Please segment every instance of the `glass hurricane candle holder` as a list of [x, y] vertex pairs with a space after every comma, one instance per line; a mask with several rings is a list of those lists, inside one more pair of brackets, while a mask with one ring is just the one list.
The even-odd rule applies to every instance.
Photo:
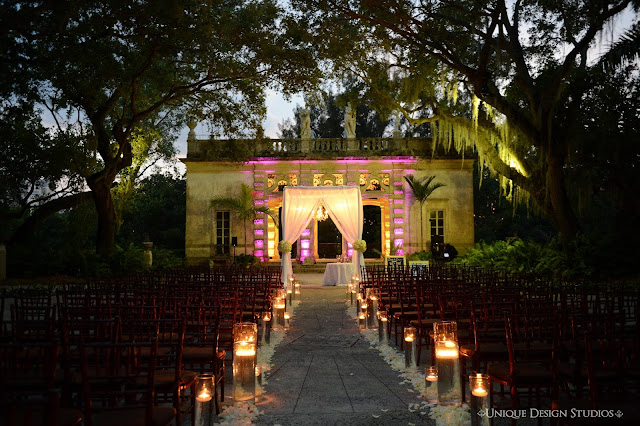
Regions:
[[417, 331], [415, 327], [410, 326], [404, 328], [404, 338], [405, 360], [405, 368], [417, 368]]
[[301, 296], [301, 283], [297, 281], [296, 281], [294, 285], [294, 292], [296, 300], [300, 300]]
[[196, 387], [195, 419], [195, 424], [198, 426], [211, 426], [213, 423], [213, 413], [214, 403], [213, 398], [215, 395], [215, 379], [214, 375], [204, 374], [199, 376]]
[[350, 303], [352, 307], [353, 305], [353, 301], [354, 287], [353, 282], [352, 282], [348, 284], [347, 288], [347, 292], [348, 296], [346, 296], [350, 299]]
[[261, 317], [260, 324], [260, 345], [270, 345], [271, 325], [272, 314], [268, 311], [264, 311]]
[[490, 380], [488, 375], [479, 373], [469, 376], [469, 387], [471, 395], [470, 399], [471, 407], [471, 411], [472, 425], [483, 426], [487, 426], [490, 424], [489, 419], [486, 415], [481, 415], [478, 413], [486, 413], [489, 407]]
[[358, 315], [358, 324], [360, 329], [362, 329], [366, 328], [366, 316], [364, 312], [360, 312]]
[[437, 389], [438, 373], [437, 367], [433, 366], [425, 368], [426, 399], [429, 404], [436, 404], [438, 399], [437, 397], [438, 395]]
[[272, 327], [275, 329], [284, 329], [284, 324], [285, 302], [284, 298], [276, 297], [273, 303], [273, 314]]
[[460, 380], [459, 353], [457, 335], [457, 323], [453, 321], [434, 322], [434, 342], [435, 348], [436, 366], [438, 370], [438, 401], [439, 405], [460, 405], [462, 400]]
[[291, 314], [289, 312], [285, 312], [284, 315], [284, 327], [285, 329], [289, 329], [290, 325]]
[[369, 311], [370, 315], [371, 321], [370, 327], [377, 327], [378, 311], [378, 292], [376, 288], [369, 288], [368, 295], [368, 304], [370, 307]]
[[234, 401], [255, 401], [255, 373], [257, 349], [257, 325], [254, 323], [239, 323], [234, 325], [233, 332], [234, 343], [233, 352], [233, 393]]
[[378, 311], [378, 321], [379, 343], [387, 346], [388, 342], [388, 313], [385, 311]]
[[263, 389], [262, 388], [262, 384], [263, 380], [262, 375], [262, 368], [260, 365], [256, 365], [255, 370], [255, 394], [256, 400], [262, 396]]

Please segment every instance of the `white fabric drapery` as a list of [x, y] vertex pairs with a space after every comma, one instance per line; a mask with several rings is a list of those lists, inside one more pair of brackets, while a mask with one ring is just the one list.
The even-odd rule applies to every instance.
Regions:
[[[347, 242], [353, 245], [355, 241], [362, 238], [363, 224], [363, 212], [361, 195], [359, 187], [335, 186], [337, 187], [285, 187], [283, 193], [283, 201], [281, 223], [283, 240], [293, 243], [297, 240], [312, 218], [318, 206], [322, 204], [338, 229], [343, 235]], [[291, 252], [282, 254], [282, 280], [285, 284], [292, 273]], [[352, 261], [358, 274], [364, 264], [363, 254], [354, 251]]]

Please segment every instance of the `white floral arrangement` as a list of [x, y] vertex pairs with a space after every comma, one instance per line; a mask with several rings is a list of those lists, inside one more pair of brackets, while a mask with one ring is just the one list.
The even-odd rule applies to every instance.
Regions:
[[357, 239], [353, 245], [353, 249], [358, 252], [362, 253], [366, 251], [367, 247], [366, 241], [359, 239], [358, 241]]
[[291, 252], [292, 246], [293, 245], [289, 242], [283, 240], [279, 242], [278, 247], [278, 251], [282, 253], [287, 253]]

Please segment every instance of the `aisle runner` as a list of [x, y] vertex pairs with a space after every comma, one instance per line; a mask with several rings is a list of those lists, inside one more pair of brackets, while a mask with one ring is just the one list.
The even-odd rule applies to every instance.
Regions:
[[[418, 403], [410, 404], [408, 408], [409, 412], [418, 412], [422, 415], [428, 415], [432, 419], [436, 421], [436, 426], [462, 425], [466, 426], [471, 424], [470, 408], [466, 403], [460, 407], [444, 406], [440, 406], [436, 404], [431, 404], [424, 400], [434, 400], [436, 395], [429, 394], [429, 392], [436, 392], [434, 386], [429, 389], [426, 386], [424, 373], [419, 372], [415, 369], [405, 367], [405, 360], [404, 353], [399, 352], [389, 345], [379, 344], [378, 329], [361, 329], [360, 332], [369, 343], [372, 350], [378, 350], [380, 354], [391, 367], [394, 370], [400, 372], [399, 377], [405, 379], [399, 384], [404, 385], [409, 384], [414, 388], [407, 391], [418, 393], [417, 399], [423, 400]], [[357, 320], [356, 306], [352, 306], [350, 302], [346, 302], [347, 306], [347, 312], [350, 317]], [[374, 414], [373, 418], [379, 418], [380, 416]]]
[[[219, 416], [220, 422], [215, 423], [215, 425], [251, 425], [259, 416], [265, 413], [258, 410], [254, 403], [246, 402], [238, 402], [231, 405], [225, 406]], [[260, 368], [263, 374], [262, 385], [262, 395], [266, 393], [265, 388], [267, 384], [268, 371], [274, 367], [271, 361], [277, 347], [282, 341], [287, 334], [287, 330], [272, 330], [270, 336], [270, 344], [259, 346], [257, 354], [257, 361], [256, 365]], [[288, 311], [292, 314], [290, 321], [293, 321], [296, 307], [300, 304], [300, 300], [294, 300]]]

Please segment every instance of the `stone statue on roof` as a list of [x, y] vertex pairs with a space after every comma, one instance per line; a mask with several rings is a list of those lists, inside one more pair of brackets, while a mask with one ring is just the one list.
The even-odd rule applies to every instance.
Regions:
[[344, 116], [345, 124], [345, 128], [344, 137], [349, 138], [355, 138], [356, 122], [355, 110], [353, 110], [350, 103], [348, 103], [345, 112]]

